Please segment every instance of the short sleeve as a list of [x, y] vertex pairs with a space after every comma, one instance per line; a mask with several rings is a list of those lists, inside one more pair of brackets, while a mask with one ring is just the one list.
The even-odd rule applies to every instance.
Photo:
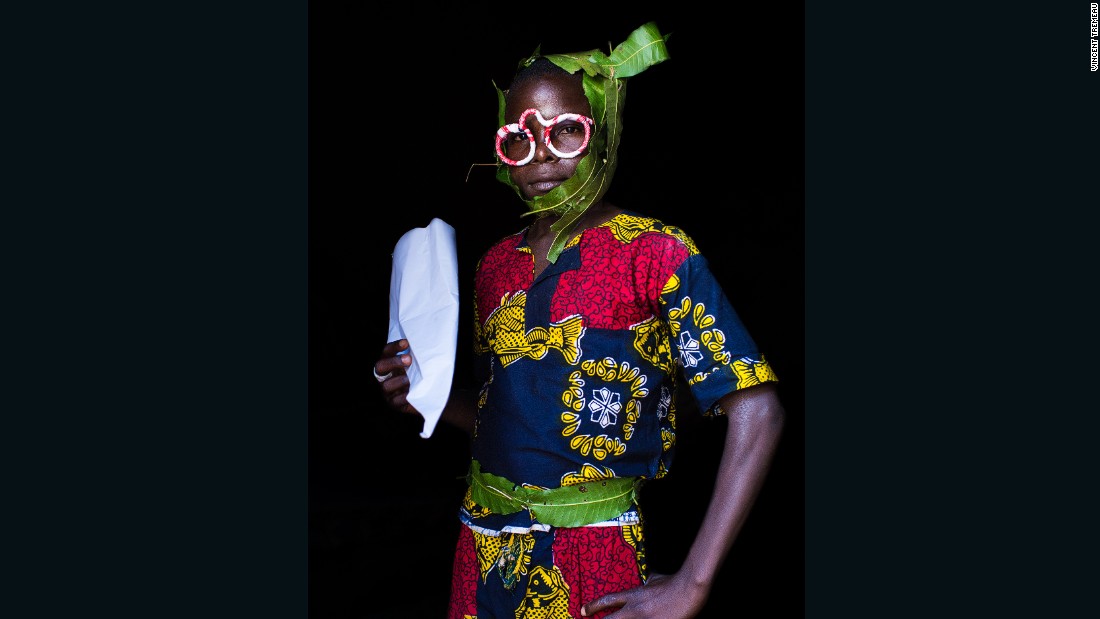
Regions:
[[745, 328], [702, 255], [694, 252], [676, 270], [665, 285], [661, 295], [664, 317], [669, 325], [673, 358], [682, 369], [685, 380], [701, 411], [707, 414], [725, 414], [715, 406], [718, 399], [736, 390], [778, 380]]

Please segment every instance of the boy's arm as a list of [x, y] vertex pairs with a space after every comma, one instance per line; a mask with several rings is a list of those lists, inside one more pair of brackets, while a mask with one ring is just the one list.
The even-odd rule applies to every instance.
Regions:
[[622, 619], [658, 618], [665, 619], [684, 619], [695, 616], [703, 607], [713, 584], [713, 579], [747, 516], [766, 475], [777, 445], [784, 421], [784, 412], [773, 385], [765, 383], [728, 394], [719, 400], [728, 420], [726, 439], [713, 494], [702, 525], [680, 570], [674, 575], [652, 575], [644, 587], [605, 596], [584, 606], [581, 616], [590, 616], [600, 611], [622, 607], [612, 615]]

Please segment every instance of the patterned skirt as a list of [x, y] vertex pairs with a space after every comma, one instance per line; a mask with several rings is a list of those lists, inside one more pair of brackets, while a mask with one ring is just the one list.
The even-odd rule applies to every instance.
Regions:
[[[579, 619], [581, 606], [606, 594], [634, 588], [644, 583], [646, 573], [641, 524], [621, 526], [591, 526], [515, 532], [479, 531], [467, 526], [461, 527], [454, 563], [448, 619]], [[604, 612], [594, 615], [597, 619], [610, 613]]]

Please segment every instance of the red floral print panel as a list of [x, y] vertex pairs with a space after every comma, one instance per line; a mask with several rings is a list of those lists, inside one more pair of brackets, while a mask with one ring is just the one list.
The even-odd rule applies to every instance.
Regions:
[[573, 315], [582, 315], [588, 328], [627, 329], [657, 313], [660, 309], [655, 305], [663, 287], [679, 265], [689, 256], [689, 250], [674, 237], [656, 232], [645, 233], [628, 243], [621, 242], [607, 226], [587, 231], [580, 243], [581, 269], [564, 273], [561, 277], [551, 303], [551, 321], [559, 321]]

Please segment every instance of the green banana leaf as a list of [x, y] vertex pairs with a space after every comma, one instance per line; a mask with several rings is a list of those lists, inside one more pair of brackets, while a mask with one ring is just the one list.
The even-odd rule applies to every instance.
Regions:
[[662, 36], [654, 22], [650, 22], [638, 28], [622, 43], [613, 51], [610, 57], [612, 72], [609, 77], [621, 79], [632, 77], [649, 67], [664, 61], [669, 57], [666, 45], [667, 36]]
[[613, 64], [612, 60], [601, 51], [597, 49], [587, 51], [567, 54], [556, 54], [546, 55], [547, 59], [570, 73], [575, 73], [578, 69], [583, 69], [587, 75], [592, 76], [601, 75], [605, 77], [610, 77], [608, 67]]
[[509, 123], [505, 118], [506, 102], [504, 93], [493, 80], [493, 86], [497, 94], [498, 104], [498, 127], [502, 127]]
[[627, 511], [636, 500], [640, 480], [636, 478], [609, 478], [568, 486], [550, 489], [518, 487], [505, 478], [481, 472], [479, 463], [474, 459], [471, 464], [469, 477], [472, 501], [496, 514], [511, 514], [526, 508], [542, 523], [557, 527], [575, 527], [611, 519]]
[[582, 68], [588, 76], [599, 75], [612, 79], [624, 79], [636, 75], [649, 67], [668, 59], [669, 55], [666, 45], [667, 35], [661, 35], [655, 23], [649, 22], [638, 28], [608, 56], [598, 49], [574, 53], [545, 55], [548, 59], [567, 71], [573, 73]]

